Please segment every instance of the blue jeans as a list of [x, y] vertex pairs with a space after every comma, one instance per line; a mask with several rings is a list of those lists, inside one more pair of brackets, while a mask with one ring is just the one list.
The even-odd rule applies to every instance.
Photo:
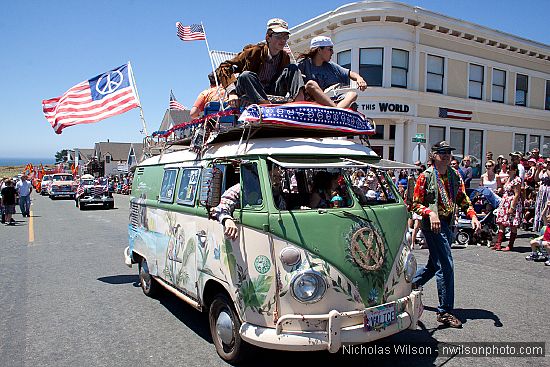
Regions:
[[29, 215], [30, 213], [30, 205], [31, 201], [30, 199], [30, 195], [26, 195], [28, 196], [20, 196], [19, 201], [19, 203], [22, 215]]
[[427, 264], [418, 270], [413, 280], [416, 285], [422, 286], [435, 276], [436, 278], [439, 302], [438, 313], [451, 312], [454, 307], [454, 268], [451, 250], [452, 238], [452, 232], [450, 226], [445, 220], [441, 220], [441, 232], [437, 234], [423, 226], [422, 231], [425, 237], [429, 250], [429, 258]]

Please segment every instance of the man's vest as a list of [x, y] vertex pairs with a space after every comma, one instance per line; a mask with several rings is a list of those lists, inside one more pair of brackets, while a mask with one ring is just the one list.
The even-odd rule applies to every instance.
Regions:
[[[428, 207], [428, 208], [439, 216], [438, 209], [438, 205], [439, 193], [435, 171], [433, 167], [429, 167], [424, 172], [426, 180], [425, 192], [423, 205]], [[458, 172], [450, 166], [448, 168], [450, 183], [450, 198], [455, 204], [457, 195], [460, 185], [460, 177]], [[424, 228], [431, 228], [429, 217], [423, 217], [422, 222]], [[454, 217], [454, 208], [449, 223], [453, 225]]]

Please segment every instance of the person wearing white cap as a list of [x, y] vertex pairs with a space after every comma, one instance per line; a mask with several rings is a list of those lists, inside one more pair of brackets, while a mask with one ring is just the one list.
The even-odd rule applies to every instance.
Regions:
[[357, 92], [348, 92], [343, 99], [336, 104], [329, 96], [325, 94], [325, 90], [336, 85], [350, 85], [350, 79], [356, 81], [359, 89], [363, 91], [367, 88], [367, 84], [363, 78], [358, 74], [339, 65], [331, 61], [334, 46], [331, 38], [324, 36], [313, 37], [310, 43], [310, 49], [307, 53], [300, 55], [298, 66], [306, 80], [305, 90], [308, 97], [321, 105], [344, 108], [349, 108], [357, 98]]
[[239, 105], [239, 99], [246, 104], [270, 104], [268, 95], [284, 97], [286, 101], [304, 101], [304, 82], [300, 72], [295, 64], [291, 64], [289, 55], [283, 51], [290, 34], [287, 22], [278, 18], [268, 20], [265, 41], [254, 45], [248, 45], [236, 56], [232, 59], [221, 63], [216, 72], [218, 79], [226, 91], [227, 99], [231, 106]]

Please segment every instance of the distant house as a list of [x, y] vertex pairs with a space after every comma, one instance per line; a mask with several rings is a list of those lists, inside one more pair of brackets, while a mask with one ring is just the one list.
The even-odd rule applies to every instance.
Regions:
[[144, 148], [143, 143], [131, 143], [127, 158], [128, 170], [129, 170], [143, 160], [143, 156]]
[[[190, 110], [181, 110], [167, 109], [164, 116], [158, 131], [165, 131], [170, 129], [176, 125], [186, 122], [191, 120], [190, 114]], [[182, 134], [188, 133], [190, 132], [179, 132]], [[179, 139], [186, 136], [178, 136]]]
[[95, 143], [94, 152], [94, 158], [99, 162], [99, 175], [102, 176], [118, 175], [128, 172], [128, 159], [130, 148], [132, 143], [111, 142], [103, 142]]

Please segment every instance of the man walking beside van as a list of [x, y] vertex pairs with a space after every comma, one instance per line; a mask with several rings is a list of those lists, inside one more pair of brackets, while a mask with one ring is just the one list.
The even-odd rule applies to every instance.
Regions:
[[413, 288], [423, 287], [435, 274], [440, 305], [437, 309], [437, 321], [449, 327], [458, 328], [462, 327], [462, 322], [452, 314], [454, 307], [454, 265], [451, 251], [452, 237], [452, 225], [454, 221], [454, 214], [457, 207], [463, 210], [472, 220], [472, 227], [476, 232], [481, 228], [475, 212], [465, 190], [464, 183], [459, 173], [454, 168], [450, 167], [452, 147], [445, 140], [432, 145], [433, 166], [429, 168], [418, 177], [414, 191], [412, 208], [414, 212], [422, 217], [422, 228], [429, 250], [428, 264], [418, 270], [413, 280]]
[[19, 197], [19, 203], [21, 211], [23, 217], [30, 217], [30, 204], [31, 202], [30, 197], [32, 190], [32, 186], [31, 182], [27, 180], [27, 176], [23, 175], [20, 181], [18, 181], [15, 187], [18, 193]]

